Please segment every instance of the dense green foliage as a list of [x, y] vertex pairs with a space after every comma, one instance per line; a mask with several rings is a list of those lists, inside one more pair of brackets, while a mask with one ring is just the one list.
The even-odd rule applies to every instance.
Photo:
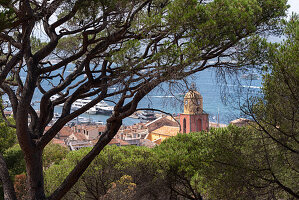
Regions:
[[[0, 154], [5, 154], [2, 156], [6, 157], [6, 151], [16, 143], [16, 136], [15, 129], [8, 126], [4, 119], [3, 119], [1, 114], [0, 121]], [[14, 159], [11, 159], [9, 164], [8, 162], [7, 165], [8, 165], [10, 170], [12, 169], [11, 166], [14, 165]], [[0, 182], [0, 199], [3, 199], [3, 196], [2, 185]], [[13, 123], [13, 121], [10, 117], [8, 120], [12, 123]], [[14, 173], [14, 170], [11, 172]]]
[[261, 165], [266, 173], [259, 174], [260, 182], [257, 186], [272, 187], [274, 196], [277, 196], [275, 190], [286, 192], [299, 199], [299, 190], [298, 186], [299, 178], [299, 110], [299, 59], [298, 55], [299, 49], [299, 15], [293, 15], [289, 21], [283, 21], [282, 23], [285, 39], [279, 44], [264, 43], [256, 46], [261, 50], [252, 55], [263, 59], [266, 64], [264, 67], [263, 89], [262, 90], [263, 96], [252, 98], [248, 105], [243, 107], [243, 111], [253, 119], [256, 123], [256, 131], [262, 140], [260, 143], [260, 152], [261, 158], [259, 166], [252, 166], [257, 170], [262, 170]]
[[[148, 191], [144, 193], [138, 193], [139, 197], [149, 195], [154, 188], [147, 188], [148, 184], [152, 182], [152, 185], [155, 185], [155, 178], [159, 172], [157, 164], [157, 159], [153, 152], [149, 148], [132, 146], [124, 148], [120, 148], [116, 146], [107, 146], [93, 162], [91, 165], [76, 184], [66, 196], [65, 199], [81, 199], [85, 197], [93, 198], [95, 199], [108, 198], [107, 196], [116, 195], [115, 191], [111, 195], [111, 188], [113, 183], [115, 184], [119, 181], [121, 181], [123, 176], [128, 175], [132, 178], [132, 183], [137, 184], [137, 189]], [[64, 179], [70, 170], [76, 166], [76, 164], [84, 155], [90, 151], [90, 147], [76, 151], [70, 152], [63, 161], [50, 167], [45, 174], [47, 192], [52, 192]], [[154, 190], [152, 195], [155, 195]]]
[[3, 155], [10, 173], [10, 175], [13, 179], [15, 177], [13, 176], [20, 174], [25, 173], [25, 162], [23, 153], [21, 150], [20, 146], [17, 144], [12, 147], [7, 149], [4, 153]]
[[1, 31], [7, 28], [11, 28], [12, 27], [14, 23], [12, 23], [16, 20], [14, 11], [12, 7], [10, 6], [12, 3], [12, 1], [10, 0], [1, 0], [0, 3], [1, 12], [0, 13], [0, 31]]
[[[2, 153], [10, 147], [14, 145], [16, 142], [16, 136], [15, 129], [8, 126], [7, 124], [1, 116], [0, 121], [0, 153]], [[8, 119], [11, 121], [14, 121], [10, 119]]]
[[228, 128], [220, 129], [212, 129], [209, 133], [203, 132], [204, 133], [179, 134], [178, 136], [169, 139], [157, 148], [158, 152], [161, 156], [161, 162], [164, 163], [163, 168], [167, 178], [168, 185], [173, 192], [192, 200], [194, 195], [196, 199], [200, 199], [203, 197], [214, 199], [235, 199], [242, 196], [245, 200], [247, 194], [244, 182], [245, 182], [248, 175], [246, 169], [244, 169], [244, 162], [243, 151], [248, 134], [242, 129], [230, 126]]
[[298, 107], [299, 99], [299, 59], [298, 55], [299, 47], [299, 15], [294, 15], [289, 22], [283, 22], [285, 39], [281, 44], [268, 44], [263, 55], [261, 56], [265, 57], [267, 65], [264, 66], [265, 72], [262, 91], [264, 96], [253, 99], [253, 104], [247, 111], [264, 130], [264, 132], [283, 148], [295, 153], [295, 152], [299, 152], [298, 146], [299, 128], [298, 118], [299, 120], [299, 111]]
[[46, 146], [43, 152], [43, 168], [47, 169], [49, 167], [54, 164], [58, 164], [59, 162], [65, 158], [69, 151], [69, 150], [66, 146], [62, 146], [58, 144], [50, 144]]
[[[120, 196], [124, 199], [200, 199], [204, 198], [211, 199], [254, 199], [281, 198], [288, 199], [292, 196], [274, 184], [269, 184], [262, 179], [270, 175], [268, 169], [265, 169], [265, 156], [262, 149], [263, 139], [250, 127], [242, 128], [231, 126], [226, 128], [214, 129], [208, 132], [185, 134], [180, 134], [165, 141], [159, 146], [152, 149], [133, 146], [126, 147], [108, 146], [99, 155], [64, 199], [112, 199]], [[64, 179], [68, 173], [90, 149], [86, 148], [78, 151], [70, 152], [65, 159], [58, 164], [52, 165], [45, 173], [46, 185], [50, 194]], [[286, 175], [287, 168], [283, 167], [281, 173], [290, 183], [294, 184], [295, 178]]]

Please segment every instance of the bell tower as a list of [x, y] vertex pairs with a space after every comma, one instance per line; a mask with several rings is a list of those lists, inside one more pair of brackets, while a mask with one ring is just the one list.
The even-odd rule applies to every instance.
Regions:
[[186, 94], [184, 98], [184, 113], [180, 114], [180, 117], [181, 133], [199, 132], [203, 130], [207, 131], [209, 128], [209, 123], [208, 114], [203, 111], [203, 98], [200, 93], [196, 90], [194, 85], [192, 85], [190, 89]]

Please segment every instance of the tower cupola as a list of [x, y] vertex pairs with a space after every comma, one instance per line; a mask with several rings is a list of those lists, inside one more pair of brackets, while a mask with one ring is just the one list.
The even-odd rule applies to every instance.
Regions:
[[188, 92], [186, 94], [184, 98], [184, 114], [199, 114], [203, 113], [203, 99], [201, 95], [198, 91], [192, 89]]

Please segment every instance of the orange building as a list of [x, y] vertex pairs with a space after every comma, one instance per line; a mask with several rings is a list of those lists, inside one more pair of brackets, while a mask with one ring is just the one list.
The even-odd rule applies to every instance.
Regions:
[[163, 126], [154, 130], [150, 133], [148, 135], [147, 139], [157, 144], [161, 144], [161, 142], [169, 137], [172, 137], [177, 135], [179, 131], [179, 127], [171, 126]]

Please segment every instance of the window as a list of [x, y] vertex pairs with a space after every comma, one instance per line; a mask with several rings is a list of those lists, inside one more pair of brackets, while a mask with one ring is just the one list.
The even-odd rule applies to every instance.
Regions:
[[183, 133], [186, 133], [186, 119], [184, 117], [183, 122]]
[[197, 122], [196, 126], [197, 124], [197, 131], [201, 131], [202, 129], [202, 120], [200, 119], [198, 119]]

